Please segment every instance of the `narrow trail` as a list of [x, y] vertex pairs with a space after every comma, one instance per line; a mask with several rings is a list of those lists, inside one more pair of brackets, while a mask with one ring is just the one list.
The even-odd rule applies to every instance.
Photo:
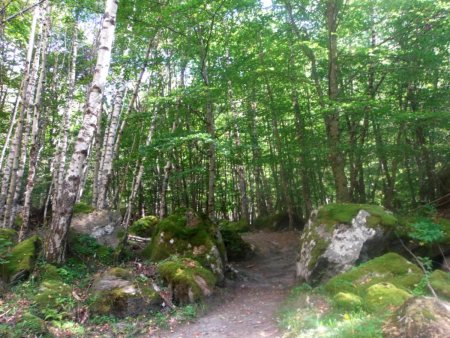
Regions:
[[160, 337], [186, 338], [201, 337], [281, 337], [275, 318], [277, 309], [286, 296], [294, 281], [296, 251], [298, 243], [298, 233], [290, 231], [284, 232], [262, 232], [248, 233], [242, 237], [256, 247], [256, 254], [252, 259], [232, 265], [239, 271], [237, 280], [233, 282], [210, 301], [209, 311], [195, 322], [177, 327], [171, 332], [160, 333]]

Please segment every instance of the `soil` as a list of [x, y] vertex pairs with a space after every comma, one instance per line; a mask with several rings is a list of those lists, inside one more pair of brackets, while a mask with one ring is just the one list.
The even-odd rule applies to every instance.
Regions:
[[282, 333], [277, 326], [276, 313], [294, 282], [295, 272], [295, 256], [297, 252], [299, 233], [291, 231], [283, 232], [255, 232], [246, 234], [242, 237], [255, 247], [255, 255], [247, 261], [231, 264], [237, 271], [237, 278], [233, 281], [228, 281], [226, 287], [220, 290], [208, 301], [206, 314], [195, 322], [176, 327], [167, 332], [161, 332], [156, 336], [161, 337], [186, 338], [203, 337], [281, 337]]

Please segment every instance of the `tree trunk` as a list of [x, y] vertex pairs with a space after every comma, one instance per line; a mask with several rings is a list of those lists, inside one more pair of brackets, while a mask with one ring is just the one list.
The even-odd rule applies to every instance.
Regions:
[[112, 167], [114, 155], [114, 142], [116, 138], [120, 113], [122, 109], [123, 100], [126, 88], [124, 78], [122, 75], [116, 93], [113, 111], [111, 117], [109, 128], [105, 136], [106, 141], [102, 156], [103, 160], [101, 163], [99, 170], [98, 184], [97, 191], [96, 208], [100, 210], [107, 207], [106, 198], [108, 184], [112, 171]]
[[329, 157], [331, 164], [336, 190], [336, 197], [338, 202], [346, 202], [350, 201], [347, 185], [347, 180], [345, 172], [345, 161], [343, 152], [340, 148], [339, 111], [338, 107], [336, 106], [339, 93], [338, 84], [337, 46], [337, 22], [339, 10], [341, 6], [341, 0], [327, 0], [326, 16], [328, 33], [328, 96], [332, 104], [329, 111], [325, 116], [325, 122], [329, 147]]
[[36, 91], [33, 107], [33, 115], [31, 135], [31, 141], [29, 154], [28, 173], [27, 184], [25, 189], [23, 209], [22, 212], [22, 224], [19, 235], [19, 240], [23, 239], [28, 227], [31, 205], [31, 196], [33, 191], [35, 180], [36, 169], [41, 149], [41, 136], [46, 132], [43, 130], [42, 111], [41, 105], [42, 101], [42, 95], [45, 83], [46, 72], [47, 49], [51, 19], [51, 6], [47, 1], [42, 4], [43, 8], [43, 27], [41, 53], [41, 61], [39, 81]]
[[110, 64], [111, 52], [114, 36], [118, 0], [106, 0], [105, 14], [103, 20], [97, 57], [97, 63], [92, 83], [88, 95], [84, 112], [83, 122], [75, 144], [75, 149], [63, 184], [62, 191], [57, 203], [58, 208], [53, 211], [52, 224], [48, 235], [46, 239], [45, 254], [46, 260], [53, 263], [62, 263], [65, 259], [65, 254], [67, 235], [73, 213], [73, 208], [76, 201], [78, 191], [81, 179], [83, 166], [87, 156], [89, 147], [91, 143], [96, 129], [98, 116], [103, 95], [103, 89], [106, 82]]
[[68, 91], [65, 105], [63, 109], [63, 127], [57, 144], [54, 163], [53, 190], [54, 192], [52, 200], [52, 205], [53, 209], [57, 209], [58, 207], [57, 203], [61, 198], [63, 187], [64, 178], [66, 173], [66, 163], [68, 143], [70, 127], [70, 119], [73, 112], [76, 75], [76, 61], [78, 53], [78, 30], [77, 23], [75, 23], [72, 39], [72, 46], [71, 65], [69, 75]]
[[[35, 47], [35, 40], [37, 21], [40, 14], [40, 7], [36, 7], [34, 12], [27, 49], [27, 56], [24, 67], [24, 76], [21, 84], [19, 114], [14, 136], [2, 179], [2, 184], [0, 194], [0, 220], [3, 216], [3, 226], [7, 226], [9, 223], [9, 216], [5, 215], [6, 204], [11, 183], [13, 183], [14, 187], [13, 194], [15, 193], [15, 186], [16, 174], [18, 169], [20, 156], [20, 149], [22, 142], [25, 117], [30, 103], [33, 86], [30, 83], [36, 71], [34, 70], [38, 65], [38, 60], [33, 60], [33, 68], [32, 65], [33, 54]], [[35, 56], [40, 54], [36, 50]]]

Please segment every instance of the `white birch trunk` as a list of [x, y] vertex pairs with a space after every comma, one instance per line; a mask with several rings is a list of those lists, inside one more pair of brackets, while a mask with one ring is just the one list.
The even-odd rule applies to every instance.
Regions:
[[76, 141], [73, 155], [65, 178], [60, 197], [57, 202], [58, 208], [53, 211], [52, 221], [48, 237], [46, 238], [45, 253], [45, 257], [49, 262], [58, 263], [64, 262], [67, 236], [68, 231], [73, 213], [73, 209], [81, 181], [83, 166], [87, 157], [89, 147], [92, 141], [97, 125], [97, 121], [102, 99], [104, 86], [106, 82], [111, 60], [111, 51], [113, 43], [115, 29], [118, 0], [106, 0], [106, 4], [102, 27], [100, 34], [100, 40], [97, 57], [97, 62], [92, 83], [88, 95], [84, 113], [83, 122]]
[[100, 210], [107, 207], [106, 198], [107, 190], [112, 171], [112, 167], [114, 156], [114, 147], [119, 121], [120, 114], [122, 110], [123, 102], [126, 90], [126, 84], [124, 79], [123, 70], [122, 71], [116, 92], [114, 104], [109, 125], [104, 137], [105, 139], [102, 154], [102, 159], [99, 170], [97, 182], [97, 187], [96, 208]]
[[[18, 165], [20, 146], [22, 142], [24, 120], [26, 111], [29, 103], [29, 88], [31, 65], [35, 43], [35, 39], [37, 23], [40, 13], [40, 8], [36, 7], [34, 12], [27, 49], [27, 56], [24, 67], [24, 75], [21, 86], [20, 97], [19, 115], [17, 121], [14, 137], [11, 146], [4, 172], [3, 171], [2, 184], [0, 194], [0, 219], [4, 216], [7, 198], [12, 176], [15, 169]], [[5, 222], [7, 218], [5, 216], [3, 224], [4, 226], [9, 222]]]
[[76, 61], [78, 53], [78, 40], [77, 42], [78, 28], [76, 23], [75, 25], [72, 40], [72, 53], [71, 66], [69, 76], [68, 91], [66, 101], [63, 112], [63, 126], [61, 134], [57, 144], [56, 155], [55, 153], [53, 184], [54, 193], [52, 198], [53, 202], [52, 208], [57, 209], [58, 205], [57, 204], [61, 197], [62, 188], [66, 169], [66, 162], [70, 122], [74, 107], [74, 97], [76, 77]]
[[43, 8], [43, 28], [41, 52], [41, 62], [39, 80], [33, 105], [33, 116], [31, 132], [31, 141], [29, 155], [29, 159], [27, 184], [25, 189], [23, 210], [22, 211], [22, 224], [19, 235], [19, 240], [23, 239], [28, 228], [28, 224], [30, 215], [31, 201], [31, 195], [33, 191], [35, 180], [36, 169], [41, 148], [40, 135], [45, 132], [42, 128], [41, 113], [42, 94], [46, 76], [46, 63], [47, 49], [51, 19], [51, 7], [47, 1], [42, 4]]

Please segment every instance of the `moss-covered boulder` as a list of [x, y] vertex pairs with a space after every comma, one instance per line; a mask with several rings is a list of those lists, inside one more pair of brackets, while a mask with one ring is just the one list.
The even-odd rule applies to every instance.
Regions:
[[34, 302], [36, 306], [42, 313], [46, 313], [48, 309], [56, 312], [54, 313], [63, 313], [70, 311], [70, 305], [72, 297], [72, 287], [66, 284], [59, 280], [46, 280], [41, 283], [39, 287], [38, 293], [34, 297]]
[[198, 262], [192, 259], [173, 256], [173, 257], [163, 261], [158, 264], [158, 271], [160, 275], [169, 286], [172, 291], [174, 299], [177, 303], [183, 304], [192, 303], [203, 298], [211, 295], [216, 282], [216, 278], [210, 271], [206, 269]]
[[383, 326], [383, 337], [388, 338], [394, 338], [415, 337], [438, 338], [449, 337], [450, 327], [450, 303], [435, 298], [427, 297], [415, 297], [406, 301]]
[[133, 235], [146, 238], [150, 238], [151, 237], [156, 233], [157, 229], [157, 225], [159, 221], [158, 217], [154, 216], [150, 215], [152, 216], [147, 216], [140, 219], [136, 221], [130, 226], [129, 231], [130, 234]]
[[173, 255], [190, 258], [199, 262], [206, 268], [213, 272], [219, 282], [224, 279], [224, 268], [227, 260], [225, 248], [219, 228], [204, 215], [197, 214], [191, 210], [181, 209], [159, 222], [156, 233], [152, 240], [142, 253], [143, 257], [156, 262], [166, 259]]
[[130, 271], [122, 268], [112, 268], [102, 273], [97, 275], [93, 283], [92, 289], [93, 291], [90, 298], [90, 308], [93, 313], [99, 315], [113, 315], [119, 317], [134, 316], [147, 313], [152, 310], [158, 310], [162, 302], [158, 292], [150, 285], [146, 283], [140, 282], [133, 280], [133, 276]]
[[422, 278], [423, 274], [419, 267], [410, 262], [403, 257], [395, 253], [388, 253], [384, 255], [373, 259], [353, 269], [332, 278], [326, 283], [324, 287], [327, 292], [333, 295], [342, 292], [352, 293], [364, 298], [368, 288], [379, 283], [389, 283], [400, 289], [410, 292], [415, 288]]
[[300, 248], [296, 266], [296, 274], [298, 279], [316, 285], [350, 269], [358, 263], [366, 261], [385, 252], [388, 243], [387, 239], [397, 224], [397, 219], [391, 213], [379, 206], [356, 204], [328, 204], [313, 212], [304, 230], [300, 240]]
[[221, 229], [222, 238], [227, 252], [227, 257], [229, 261], [235, 262], [245, 260], [252, 256], [254, 253], [252, 246], [248, 242], [244, 241], [239, 233], [230, 229]]
[[362, 306], [362, 298], [357, 295], [351, 293], [341, 292], [340, 292], [333, 296], [333, 302], [334, 306], [345, 310], [356, 310], [361, 308]]
[[412, 297], [410, 293], [404, 290], [397, 287], [390, 283], [379, 283], [371, 286], [366, 290], [366, 294], [364, 298], [364, 304], [367, 311], [375, 313], [387, 310], [396, 308], [404, 303], [408, 299]]
[[38, 256], [42, 247], [42, 240], [37, 236], [33, 236], [19, 243], [12, 248], [7, 258], [7, 262], [0, 266], [1, 276], [4, 281], [8, 283], [13, 283], [28, 276], [34, 268]]
[[450, 273], [440, 270], [436, 270], [431, 273], [431, 274], [429, 278], [429, 281], [432, 287], [439, 296], [444, 298], [448, 300], [450, 300]]

